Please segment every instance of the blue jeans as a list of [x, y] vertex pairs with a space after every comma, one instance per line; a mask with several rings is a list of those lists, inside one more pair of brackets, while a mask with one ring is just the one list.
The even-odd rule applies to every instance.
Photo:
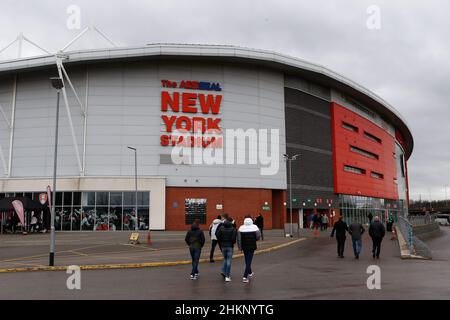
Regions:
[[361, 251], [362, 243], [360, 239], [358, 240], [352, 240], [353, 244], [353, 248], [355, 256], [359, 256]]
[[343, 256], [345, 247], [345, 243], [346, 239], [344, 238], [342, 238], [336, 237], [337, 243], [337, 248], [338, 256]]
[[190, 252], [192, 260], [192, 268], [191, 275], [195, 275], [199, 273], [198, 268], [199, 261], [201, 253], [201, 248], [190, 248]]
[[243, 251], [244, 255], [246, 268], [245, 266], [244, 277], [245, 278], [247, 278], [249, 274], [252, 274], [252, 270], [251, 267], [252, 261], [254, 254], [254, 250], [245, 250]]
[[226, 277], [230, 277], [231, 273], [231, 267], [233, 252], [233, 248], [231, 247], [222, 247], [222, 252], [224, 259], [222, 268], [222, 272]]

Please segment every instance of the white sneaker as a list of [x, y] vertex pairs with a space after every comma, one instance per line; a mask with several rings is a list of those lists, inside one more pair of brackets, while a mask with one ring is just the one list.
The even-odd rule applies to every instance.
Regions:
[[252, 278], [254, 275], [253, 271], [252, 273], [247, 276], [250, 278]]
[[244, 277], [243, 278], [242, 282], [245, 283], [249, 283], [249, 279]]
[[231, 282], [231, 277], [226, 277], [225, 280], [225, 282]]
[[197, 279], [196, 278], [194, 275], [190, 275], [190, 279], [193, 280]]

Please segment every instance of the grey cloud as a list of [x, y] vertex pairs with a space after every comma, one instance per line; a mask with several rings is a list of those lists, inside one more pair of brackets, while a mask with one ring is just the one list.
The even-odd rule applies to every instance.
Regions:
[[[121, 45], [137, 45], [160, 42], [230, 44], [276, 51], [322, 64], [360, 83], [380, 95], [402, 113], [411, 127], [415, 140], [415, 150], [409, 163], [410, 191], [413, 198], [430, 193], [436, 198], [443, 198], [443, 184], [450, 184], [449, 124], [449, 120], [450, 46], [448, 39], [450, 2], [443, 0], [424, 1], [420, 0], [376, 1], [357, 0], [337, 1], [322, 0], [314, 1], [183, 1], [167, 0], [163, 1], [135, 0], [122, 1], [52, 0], [29, 1], [19, 0], [3, 0], [0, 5], [0, 48], [13, 40], [17, 33], [21, 31], [40, 44], [54, 51], [60, 48], [79, 32], [65, 29], [67, 5], [75, 4], [81, 6], [83, 27], [93, 23]], [[372, 31], [366, 28], [366, 8], [373, 3], [381, 8], [382, 30]]]

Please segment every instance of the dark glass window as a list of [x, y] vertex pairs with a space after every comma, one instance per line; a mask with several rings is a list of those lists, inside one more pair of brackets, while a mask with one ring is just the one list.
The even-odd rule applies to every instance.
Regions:
[[81, 204], [81, 192], [74, 192], [73, 195], [73, 206], [80, 206]]
[[373, 141], [381, 144], [382, 142], [383, 141], [379, 138], [365, 131], [364, 134], [365, 137]]
[[139, 208], [138, 210], [139, 226], [139, 230], [148, 230], [149, 228], [149, 209], [147, 208]]
[[344, 167], [344, 171], [358, 174], [365, 174], [366, 172], [366, 170], [361, 168], [345, 165]]
[[95, 206], [95, 192], [88, 192], [86, 193], [85, 193], [87, 201], [87, 205], [90, 206]]
[[138, 195], [138, 205], [141, 206], [149, 206], [149, 192], [139, 192]]
[[357, 127], [350, 124], [346, 122], [342, 122], [342, 127], [346, 129], [354, 132], [358, 132], [358, 128]]
[[371, 174], [372, 177], [375, 178], [380, 179], [384, 179], [384, 175], [383, 174], [372, 171]]
[[66, 206], [71, 206], [72, 204], [72, 192], [64, 192], [63, 197], [63, 205]]
[[96, 206], [108, 206], [109, 202], [109, 193], [107, 192], [97, 192], [96, 195]]
[[400, 158], [400, 165], [401, 169], [402, 177], [405, 177], [405, 172], [404, 161], [404, 157], [402, 153], [399, 158]]
[[380, 157], [376, 154], [366, 150], [360, 148], [355, 146], [350, 146], [350, 149], [351, 151], [367, 157], [369, 158], [378, 160], [379, 158]]
[[134, 206], [135, 204], [135, 192], [124, 192], [123, 195], [123, 202], [124, 206]]
[[110, 195], [110, 205], [113, 206], [122, 206], [122, 192], [111, 192]]
[[62, 206], [62, 192], [56, 192], [56, 197], [55, 202], [56, 200], [56, 206]]

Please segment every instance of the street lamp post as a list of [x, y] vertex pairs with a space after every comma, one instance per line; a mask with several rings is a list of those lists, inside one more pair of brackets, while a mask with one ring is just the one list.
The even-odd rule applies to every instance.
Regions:
[[49, 266], [54, 266], [55, 246], [55, 211], [56, 189], [57, 160], [58, 142], [59, 116], [59, 110], [60, 94], [61, 90], [64, 86], [62, 79], [57, 77], [50, 78], [52, 85], [57, 91], [56, 117], [55, 132], [54, 155], [53, 181], [52, 197], [51, 218], [51, 224], [50, 245], [49, 262]]
[[137, 174], [137, 149], [134, 147], [128, 146], [128, 149], [133, 150], [135, 154], [135, 213], [136, 217], [135, 230], [137, 231], [139, 230], [138, 211], [138, 193]]
[[293, 237], [293, 224], [292, 220], [293, 216], [292, 209], [293, 211], [292, 205], [293, 207], [292, 194], [292, 164], [291, 162], [297, 159], [297, 157], [301, 155], [299, 154], [294, 154], [296, 155], [290, 157], [289, 155], [285, 154], [283, 155], [288, 164], [289, 184], [289, 193], [290, 213], [290, 237]]
[[448, 208], [448, 202], [447, 193], [447, 189], [448, 185], [444, 185], [445, 193], [445, 206], [447, 210]]

